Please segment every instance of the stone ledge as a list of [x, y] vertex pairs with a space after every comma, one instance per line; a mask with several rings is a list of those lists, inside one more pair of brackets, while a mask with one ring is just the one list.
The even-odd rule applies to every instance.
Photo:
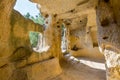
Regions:
[[[62, 72], [62, 70], [59, 64], [59, 60], [57, 58], [53, 58], [45, 61], [32, 64], [26, 66], [22, 68], [16, 69], [13, 73], [13, 77], [11, 77], [12, 79], [10, 80], [15, 80], [19, 78], [20, 80], [24, 79], [21, 77], [24, 77], [28, 80], [47, 80], [57, 76], [58, 75]], [[25, 77], [24, 73], [25, 74], [27, 75]], [[22, 74], [23, 72], [24, 74]]]

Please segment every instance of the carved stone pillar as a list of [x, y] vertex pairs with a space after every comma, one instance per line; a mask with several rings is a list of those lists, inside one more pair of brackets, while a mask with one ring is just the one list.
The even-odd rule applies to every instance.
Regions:
[[[106, 66], [107, 80], [120, 80], [120, 49], [119, 51], [120, 47], [120, 37], [119, 39], [120, 32], [120, 28], [116, 21], [115, 15], [114, 13], [114, 9], [116, 10], [117, 7], [113, 9], [113, 8], [110, 1], [111, 1], [113, 0], [108, 1], [110, 0], [100, 0], [97, 8], [97, 20], [98, 24], [97, 22], [98, 26], [98, 37], [99, 47], [100, 51], [104, 54], [106, 61]], [[112, 1], [114, 2], [118, 1], [116, 0]]]

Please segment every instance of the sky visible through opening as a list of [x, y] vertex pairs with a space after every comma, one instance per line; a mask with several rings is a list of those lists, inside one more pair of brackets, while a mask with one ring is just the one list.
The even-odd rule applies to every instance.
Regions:
[[15, 3], [14, 9], [21, 13], [22, 15], [26, 15], [29, 11], [30, 15], [32, 15], [34, 17], [40, 13], [38, 9], [37, 8], [37, 4], [35, 3], [33, 3], [28, 0], [17, 0], [16, 5]]

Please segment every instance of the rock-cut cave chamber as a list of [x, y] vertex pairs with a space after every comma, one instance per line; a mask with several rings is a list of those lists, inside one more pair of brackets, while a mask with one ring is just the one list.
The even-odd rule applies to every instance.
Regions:
[[120, 33], [120, 5], [119, 0], [0, 0], [0, 80], [120, 80], [120, 39], [119, 35]]

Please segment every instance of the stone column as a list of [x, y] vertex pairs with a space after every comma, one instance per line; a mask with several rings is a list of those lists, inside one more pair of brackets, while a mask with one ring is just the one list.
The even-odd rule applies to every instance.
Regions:
[[[114, 17], [115, 13], [114, 15], [114, 10], [113, 10], [111, 5], [109, 1], [110, 0], [100, 0], [97, 8], [97, 19], [98, 35], [98, 39], [99, 47], [100, 51], [104, 54], [106, 62], [106, 66], [107, 80], [120, 80], [120, 49], [119, 51], [120, 47], [120, 37], [119, 39], [120, 32], [120, 28], [117, 23], [115, 18]], [[117, 0], [113, 0], [115, 1]]]
[[45, 21], [45, 25], [47, 25], [45, 30], [44, 31], [44, 35], [46, 39], [46, 43], [49, 47], [50, 45], [50, 48], [48, 52], [50, 52], [48, 53], [52, 55], [51, 56], [59, 58], [61, 58], [61, 54], [62, 56], [61, 51], [61, 24], [56, 18], [54, 15], [45, 13], [43, 13], [41, 14], [47, 18], [45, 19], [50, 18], [50, 21], [49, 19]]
[[120, 80], [120, 54], [117, 52], [110, 50], [104, 50], [104, 53], [106, 61], [106, 65], [107, 73], [106, 71], [107, 75], [107, 80]]

